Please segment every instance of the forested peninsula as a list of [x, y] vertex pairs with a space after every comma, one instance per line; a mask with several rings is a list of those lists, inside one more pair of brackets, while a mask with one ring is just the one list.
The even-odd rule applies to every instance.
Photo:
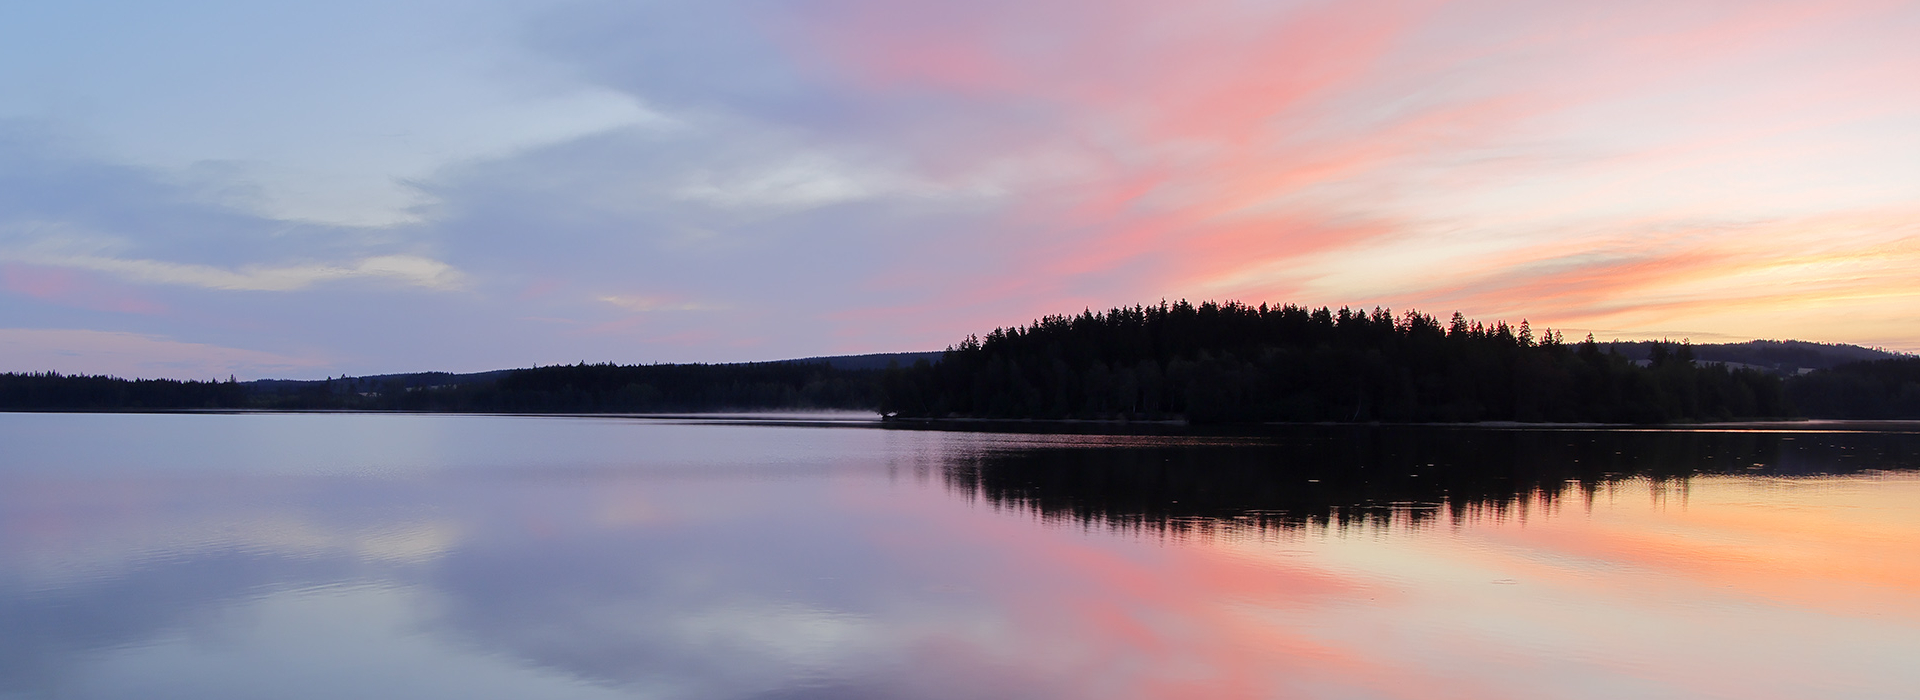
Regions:
[[1778, 418], [1792, 415], [1780, 377], [1767, 372], [1696, 363], [1690, 345], [1655, 343], [1644, 366], [1587, 339], [1570, 345], [1555, 331], [1469, 321], [1457, 313], [1447, 323], [1418, 312], [1361, 311], [1183, 302], [1043, 318], [1029, 326], [996, 330], [983, 338], [971, 337], [946, 353], [943, 361], [888, 376], [882, 411], [903, 417], [1058, 418], [1184, 418], [1193, 423], [1304, 422], [1465, 422], [1488, 421], [1638, 423]]
[[[1180, 302], [1043, 318], [1028, 326], [997, 329], [985, 337], [971, 337], [948, 350], [940, 361], [886, 374], [881, 411], [899, 419], [992, 418], [1182, 420], [1194, 423], [1316, 422], [1476, 422], [1481, 421], [1647, 423], [1743, 420], [1795, 417], [1920, 418], [1920, 359], [1906, 357], [1822, 367], [1824, 357], [1892, 357], [1863, 347], [1763, 342], [1715, 347], [1726, 360], [1704, 362], [1686, 341], [1603, 346], [1589, 337], [1570, 343], [1555, 331], [1471, 321], [1456, 312], [1446, 323], [1422, 313], [1215, 303]], [[1795, 399], [1814, 410], [1797, 411]]]
[[1596, 343], [1591, 337], [1569, 342], [1556, 331], [1469, 320], [1457, 313], [1445, 321], [1415, 311], [1361, 310], [1182, 301], [1046, 318], [967, 339], [941, 353], [903, 353], [734, 364], [571, 364], [469, 374], [433, 372], [313, 380], [179, 381], [32, 373], [0, 374], [0, 411], [333, 410], [531, 413], [660, 413], [828, 409], [873, 411], [902, 424], [972, 419], [1154, 421], [1224, 424], [1278, 422], [1530, 422], [1661, 423], [1789, 418], [1920, 419], [1920, 358], [1853, 346], [1774, 341], [1696, 346], [1683, 342]]

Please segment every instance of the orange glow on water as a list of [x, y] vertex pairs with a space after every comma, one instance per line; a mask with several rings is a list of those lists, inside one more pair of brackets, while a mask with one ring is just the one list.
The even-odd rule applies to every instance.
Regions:
[[[1, 424], [13, 452], [0, 478], [0, 600], [27, 628], [0, 628], [0, 640], [54, 662], [71, 677], [168, 677], [178, 665], [139, 665], [154, 654], [207, 668], [296, 675], [313, 669], [315, 651], [341, 642], [313, 631], [367, 624], [344, 647], [385, 651], [428, 642], [399, 669], [474, 663], [497, 672], [534, 672], [537, 688], [642, 687], [661, 677], [712, 690], [749, 675], [766, 688], [813, 687], [823, 679], [887, 688], [889, 696], [1542, 698], [1691, 697], [1901, 697], [1913, 688], [1920, 633], [1920, 476], [1907, 469], [1916, 453], [1911, 427], [1804, 426], [1770, 432], [1599, 431], [1503, 446], [1507, 431], [1475, 432], [1457, 480], [1437, 500], [1363, 499], [1300, 484], [1315, 466], [1276, 459], [1307, 443], [1120, 436], [974, 434], [691, 421], [368, 415], [14, 415]], [[1358, 517], [1273, 519], [1162, 508], [1144, 501], [1200, 496], [1205, 489], [1129, 489], [1138, 476], [1213, 469], [1259, 474], [1276, 513], [1295, 508], [1286, 488], [1319, 494]], [[1548, 445], [1604, 438], [1655, 468], [1681, 473], [1719, 456], [1744, 455], [1729, 475], [1561, 480], [1550, 466], [1512, 460]], [[1763, 460], [1827, 466], [1843, 474], [1797, 477], [1747, 475], [1741, 464]], [[1546, 482], [1454, 501], [1483, 476], [1520, 478], [1530, 464]], [[269, 601], [324, 613], [324, 622], [256, 616]], [[399, 597], [397, 605], [347, 605], [370, 591]], [[299, 643], [283, 657], [258, 656], [259, 644]], [[213, 688], [236, 677], [226, 672], [196, 679]], [[130, 436], [122, 440], [73, 441], [83, 434]]]
[[[1920, 541], [1920, 480], [1908, 475], [1804, 480], [1701, 477], [1682, 483], [1622, 482], [1602, 487], [1589, 502], [1576, 491], [1554, 500], [1395, 525], [1266, 533], [1228, 528], [1134, 548], [1064, 522], [1037, 535], [1017, 512], [961, 512], [941, 531], [974, 533], [1005, 556], [994, 570], [1020, 572], [995, 593], [1019, 602], [1016, 617], [1030, 642], [1079, 650], [1087, 674], [1109, 674], [1124, 668], [1188, 667], [1192, 678], [1165, 678], [1146, 671], [1126, 681], [1128, 697], [1272, 697], [1278, 687], [1311, 695], [1315, 688], [1338, 686], [1386, 697], [1608, 697], [1603, 688], [1625, 676], [1709, 696], [1798, 698], [1827, 681], [1795, 670], [1790, 657], [1800, 651], [1750, 639], [1731, 643], [1722, 636], [1742, 630], [1818, 645], [1863, 625], [1882, 635], [1920, 627], [1920, 560], [1906, 544]], [[897, 546], [924, 547], [925, 539], [900, 539]], [[1464, 664], [1479, 669], [1469, 678], [1457, 673]]]

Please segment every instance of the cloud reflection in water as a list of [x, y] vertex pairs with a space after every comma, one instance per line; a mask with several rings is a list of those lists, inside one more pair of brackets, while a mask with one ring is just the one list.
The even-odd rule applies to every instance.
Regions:
[[[29, 697], [118, 697], [140, 689], [208, 697], [387, 695], [470, 697], [1431, 697], [1437, 689], [1471, 697], [1806, 696], [1839, 688], [1856, 697], [1893, 697], [1919, 679], [1903, 660], [1920, 649], [1920, 564], [1905, 544], [1920, 540], [1920, 481], [1896, 470], [1915, 467], [1920, 441], [1910, 434], [1305, 429], [1255, 437], [1033, 436], [646, 422], [435, 417], [435, 446], [404, 451], [385, 467], [365, 445], [307, 442], [297, 465], [333, 465], [324, 449], [356, 468], [246, 466], [266, 452], [222, 456], [224, 433], [270, 421], [279, 431], [390, 431], [396, 416], [33, 417], [91, 425], [107, 443], [204, 445], [203, 460], [94, 447], [62, 452], [15, 419], [0, 415], [0, 429], [20, 451], [0, 472], [0, 693]], [[550, 444], [549, 459], [514, 464]]]

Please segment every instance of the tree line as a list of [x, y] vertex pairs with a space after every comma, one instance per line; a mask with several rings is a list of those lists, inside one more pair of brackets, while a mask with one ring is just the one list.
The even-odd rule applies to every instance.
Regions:
[[1183, 420], [1193, 423], [1312, 422], [1468, 422], [1485, 421], [1643, 423], [1796, 417], [1920, 419], [1920, 358], [1902, 357], [1844, 364], [1797, 375], [1812, 363], [1832, 364], [1833, 348], [1886, 355], [1850, 346], [1757, 343], [1706, 348], [1746, 367], [1699, 360], [1689, 343], [1604, 344], [1566, 341], [1559, 332], [1452, 317], [1445, 321], [1419, 313], [1181, 301], [1038, 319], [1032, 324], [969, 337], [934, 358], [879, 369], [880, 357], [730, 364], [574, 364], [460, 375], [435, 372], [304, 381], [179, 381], [32, 373], [0, 374], [0, 410], [370, 410], [537, 413], [645, 413], [785, 409], [873, 410], [896, 419], [1030, 419]]
[[1556, 331], [1535, 332], [1525, 320], [1519, 326], [1471, 321], [1456, 313], [1447, 323], [1416, 311], [1358, 310], [1182, 301], [1042, 318], [1028, 326], [996, 329], [985, 337], [970, 337], [947, 351], [940, 363], [924, 363], [886, 375], [882, 412], [905, 418], [1184, 419], [1194, 423], [1295, 422], [1460, 422], [1489, 421], [1646, 423], [1783, 417], [1792, 415], [1778, 375], [1695, 362], [1687, 343], [1655, 343], [1646, 362], [1635, 362], [1588, 339], [1571, 345]]
[[231, 378], [226, 382], [164, 379], [141, 379], [129, 380], [108, 376], [63, 375], [56, 372], [0, 374], [0, 410], [159, 410], [239, 408], [248, 404], [247, 388]]
[[164, 380], [128, 380], [105, 376], [65, 376], [55, 373], [0, 374], [0, 410], [134, 410], [223, 409], [545, 413], [650, 413], [777, 409], [825, 409], [872, 410], [878, 405], [879, 369], [836, 369], [825, 362], [769, 362], [765, 363], [619, 365], [607, 363], [546, 366], [467, 376], [431, 373], [303, 381], [211, 382]]

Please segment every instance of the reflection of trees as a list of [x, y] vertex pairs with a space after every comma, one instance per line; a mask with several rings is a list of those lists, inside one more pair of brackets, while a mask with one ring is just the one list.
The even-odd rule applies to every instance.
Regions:
[[1049, 448], [960, 456], [947, 465], [948, 486], [969, 497], [983, 497], [995, 506], [1032, 511], [1044, 519], [1173, 533], [1247, 527], [1282, 528], [1423, 523], [1443, 516], [1458, 521], [1476, 514], [1499, 516], [1536, 504], [1554, 507], [1565, 497], [1589, 499], [1608, 483], [1633, 478], [1682, 483], [1691, 476], [1707, 474], [1798, 476], [1920, 467], [1920, 434], [1794, 434], [1750, 432], [1503, 431], [1436, 428], [1327, 428], [1299, 429], [1242, 445]]

